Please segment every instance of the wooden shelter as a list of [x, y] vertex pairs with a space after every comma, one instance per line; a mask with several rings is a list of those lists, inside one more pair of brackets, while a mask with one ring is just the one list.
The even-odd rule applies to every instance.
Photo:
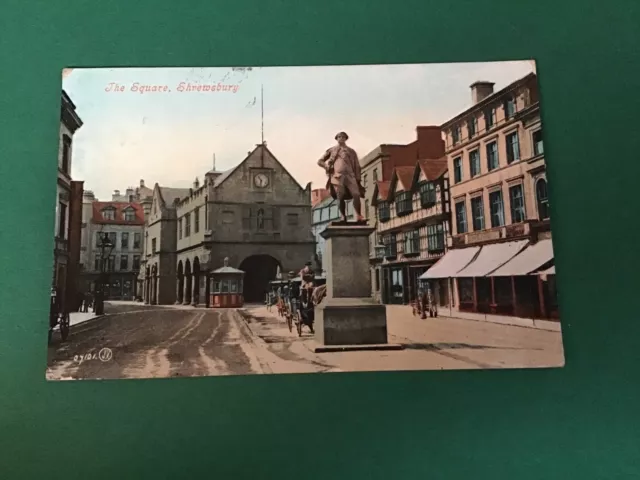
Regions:
[[209, 279], [210, 283], [210, 305], [214, 308], [233, 308], [242, 307], [244, 302], [243, 291], [243, 281], [245, 272], [229, 266], [229, 258], [224, 258], [224, 266], [212, 272]]

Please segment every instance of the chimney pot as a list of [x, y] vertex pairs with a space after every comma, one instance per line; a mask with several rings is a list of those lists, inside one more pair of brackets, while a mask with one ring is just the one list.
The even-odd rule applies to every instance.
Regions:
[[470, 86], [471, 91], [472, 95], [472, 102], [474, 105], [480, 102], [489, 96], [494, 93], [493, 86], [494, 88], [495, 83], [486, 81], [477, 81]]

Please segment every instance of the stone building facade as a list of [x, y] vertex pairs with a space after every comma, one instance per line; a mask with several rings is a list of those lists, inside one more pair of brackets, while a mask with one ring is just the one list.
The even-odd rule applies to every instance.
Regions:
[[143, 202], [144, 221], [144, 244], [143, 248], [145, 260], [144, 268], [143, 298], [146, 304], [172, 304], [176, 302], [176, 268], [177, 246], [177, 219], [176, 206], [180, 199], [186, 197], [190, 194], [190, 189], [161, 187], [156, 183], [151, 200]]
[[466, 312], [548, 318], [557, 315], [557, 300], [555, 292], [555, 275], [539, 276], [534, 272], [548, 270], [553, 264], [546, 173], [539, 105], [537, 76], [531, 73], [495, 93], [491, 82], [477, 82], [471, 85], [472, 106], [442, 126], [446, 139], [452, 214], [451, 249], [425, 276], [432, 279], [448, 279], [453, 289], [452, 308]]
[[[103, 260], [106, 275], [105, 299], [120, 300], [133, 300], [136, 296], [136, 285], [141, 263], [143, 248], [143, 231], [144, 217], [141, 205], [136, 202], [99, 202], [89, 191], [84, 194], [83, 209], [82, 266], [80, 288], [85, 292], [93, 292], [103, 268], [102, 264]], [[109, 258], [102, 259], [101, 243], [103, 235], [107, 235], [110, 241], [114, 245]]]
[[151, 303], [209, 304], [208, 273], [224, 265], [224, 258], [229, 258], [229, 265], [244, 271], [244, 297], [247, 302], [262, 301], [268, 282], [274, 278], [278, 267], [283, 271], [300, 270], [305, 263], [314, 259], [314, 241], [311, 225], [311, 184], [303, 188], [288, 172], [264, 144], [259, 144], [246, 158], [235, 167], [224, 172], [212, 171], [206, 173], [203, 183], [196, 181], [189, 189], [172, 189], [156, 186], [146, 228], [145, 300]]

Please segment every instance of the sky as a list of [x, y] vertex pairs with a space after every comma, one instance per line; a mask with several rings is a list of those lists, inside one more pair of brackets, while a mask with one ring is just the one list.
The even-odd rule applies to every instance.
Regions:
[[[532, 61], [475, 63], [310, 67], [274, 67], [237, 70], [230, 68], [115, 68], [66, 70], [63, 75], [63, 87], [73, 101], [84, 124], [75, 134], [72, 149], [72, 175], [75, 180], [84, 180], [85, 190], [92, 190], [99, 200], [110, 200], [113, 191], [137, 186], [142, 178], [147, 186], [190, 187], [197, 176], [201, 182], [206, 172], [214, 167], [222, 171], [237, 166], [261, 141], [261, 88], [264, 108], [264, 138], [270, 150], [304, 188], [309, 181], [314, 189], [323, 187], [326, 181], [325, 173], [316, 163], [326, 149], [334, 144], [336, 132], [347, 131], [350, 144], [361, 158], [381, 144], [406, 144], [415, 140], [417, 125], [440, 125], [471, 106], [470, 84], [479, 80], [495, 82], [495, 92], [531, 72], [535, 67]], [[213, 87], [216, 91], [186, 91], [186, 84]], [[140, 86], [155, 86], [161, 91], [148, 91]]]

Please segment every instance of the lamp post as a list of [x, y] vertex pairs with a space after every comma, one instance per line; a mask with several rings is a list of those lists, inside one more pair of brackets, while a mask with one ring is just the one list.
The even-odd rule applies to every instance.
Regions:
[[110, 241], [107, 233], [101, 233], [101, 241], [99, 246], [100, 250], [100, 256], [101, 260], [100, 265], [100, 272], [95, 305], [94, 313], [97, 315], [104, 315], [104, 300], [105, 292], [104, 292], [106, 281], [108, 277], [106, 265], [114, 246]]
[[375, 245], [374, 250], [375, 248], [375, 254], [377, 259], [381, 259], [384, 258], [386, 248], [384, 244], [378, 243], [380, 244]]

